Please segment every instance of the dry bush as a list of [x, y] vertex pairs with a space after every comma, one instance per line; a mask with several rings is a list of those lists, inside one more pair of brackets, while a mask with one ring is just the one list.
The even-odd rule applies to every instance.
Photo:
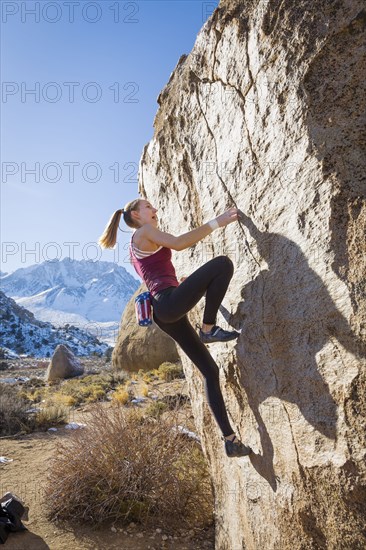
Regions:
[[185, 395], [181, 393], [178, 392], [174, 394], [167, 394], [160, 398], [161, 403], [162, 402], [171, 410], [177, 411], [178, 410], [185, 406], [186, 404], [190, 405], [190, 401], [189, 396]]
[[70, 411], [68, 406], [60, 404], [55, 404], [42, 407], [41, 410], [36, 413], [35, 418], [35, 422], [36, 424], [35, 429], [40, 429], [45, 430], [56, 425], [60, 424], [64, 424], [67, 420], [69, 416]]
[[153, 383], [151, 382], [157, 381], [161, 379], [159, 375], [159, 370], [155, 368], [147, 371], [140, 369], [137, 374], [138, 374], [139, 379], [148, 384]]
[[175, 423], [170, 419], [155, 419], [143, 416], [141, 411], [126, 408], [116, 403], [106, 410], [95, 402], [91, 407], [92, 414], [87, 427], [70, 434], [68, 439], [60, 441], [56, 456], [51, 461], [44, 494], [47, 518], [52, 521], [63, 520], [89, 523], [96, 526], [109, 520], [120, 521], [124, 524], [134, 521], [147, 528], [159, 526], [169, 533], [179, 528], [206, 527], [213, 523], [213, 493], [205, 459], [199, 444], [193, 440], [184, 437], [174, 429]]
[[168, 382], [174, 379], [179, 378], [185, 378], [185, 377], [182, 365], [179, 361], [178, 363], [165, 362], [160, 365], [158, 369], [157, 368], [158, 375], [162, 380]]
[[149, 393], [149, 388], [147, 384], [146, 383], [141, 386], [141, 395], [145, 397], [147, 397]]
[[39, 403], [44, 399], [44, 396], [48, 393], [42, 388], [33, 388], [28, 391], [23, 390], [23, 392], [20, 392], [18, 396], [23, 397], [32, 404]]
[[146, 416], [150, 416], [157, 419], [168, 409], [167, 404], [159, 400], [157, 400], [148, 404], [145, 408], [144, 412]]
[[117, 387], [115, 391], [112, 394], [112, 401], [116, 401], [123, 405], [127, 403], [133, 398], [133, 394], [131, 390], [130, 389], [126, 389], [122, 384], [121, 386]]
[[112, 370], [105, 373], [104, 374], [105, 379], [108, 381], [110, 386], [113, 387], [117, 386], [117, 385], [126, 383], [129, 380], [130, 376], [128, 372], [127, 371], [119, 370]]
[[25, 412], [30, 406], [26, 400], [19, 396], [19, 388], [12, 386], [8, 386], [4, 384], [0, 384], [0, 434], [5, 436], [23, 433], [29, 433], [33, 431], [35, 427], [35, 423], [34, 418]]
[[78, 404], [78, 400], [74, 397], [70, 395], [65, 395], [58, 392], [56, 392], [51, 395], [53, 396], [48, 396], [47, 405], [50, 406], [64, 405], [70, 407], [77, 406]]
[[8, 386], [0, 385], [0, 435], [28, 434], [38, 430], [44, 430], [49, 427], [64, 423], [67, 419], [69, 415], [69, 408], [63, 405], [43, 405], [38, 412], [25, 412], [32, 408], [33, 404], [27, 396], [27, 392], [20, 390], [15, 386]]
[[46, 382], [40, 379], [35, 377], [31, 377], [28, 381], [22, 383], [21, 387], [18, 391], [18, 396], [31, 404], [37, 403], [41, 402], [45, 395], [47, 395], [48, 390], [46, 387]]
[[94, 402], [100, 400], [106, 400], [107, 391], [113, 386], [120, 377], [109, 374], [105, 375], [101, 374], [99, 375], [86, 375], [80, 378], [75, 378], [63, 381], [58, 390], [49, 394], [51, 396], [54, 403], [65, 403], [65, 395], [69, 398], [68, 404], [77, 406], [86, 403]]

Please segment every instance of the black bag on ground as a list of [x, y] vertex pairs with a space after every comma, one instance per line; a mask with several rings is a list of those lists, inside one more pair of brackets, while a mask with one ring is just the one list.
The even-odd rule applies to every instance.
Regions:
[[20, 498], [11, 493], [6, 493], [0, 501], [0, 544], [4, 544], [8, 537], [9, 532], [16, 532], [28, 529], [22, 524], [21, 518], [28, 519], [28, 507], [25, 508]]

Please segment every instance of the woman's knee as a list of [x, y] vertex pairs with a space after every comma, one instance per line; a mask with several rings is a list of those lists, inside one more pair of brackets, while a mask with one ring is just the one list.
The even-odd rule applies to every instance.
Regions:
[[226, 271], [232, 274], [234, 273], [234, 265], [232, 261], [228, 256], [224, 255], [221, 255], [215, 258], [217, 259], [221, 267]]

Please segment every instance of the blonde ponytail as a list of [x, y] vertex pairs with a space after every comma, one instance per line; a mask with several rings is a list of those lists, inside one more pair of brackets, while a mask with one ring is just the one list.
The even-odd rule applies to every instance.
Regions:
[[102, 235], [98, 240], [98, 244], [103, 248], [114, 248], [117, 240], [117, 231], [119, 227], [119, 223], [122, 215], [125, 222], [129, 227], [134, 228], [138, 227], [135, 223], [131, 216], [131, 210], [139, 210], [139, 205], [140, 199], [136, 199], [126, 204], [125, 207], [114, 212], [107, 224]]

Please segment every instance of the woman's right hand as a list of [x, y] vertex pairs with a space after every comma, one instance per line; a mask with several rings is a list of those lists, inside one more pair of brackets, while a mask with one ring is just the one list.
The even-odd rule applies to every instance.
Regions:
[[216, 219], [220, 227], [224, 227], [233, 222], [237, 221], [239, 216], [239, 211], [236, 207], [232, 207], [224, 213], [218, 216]]

